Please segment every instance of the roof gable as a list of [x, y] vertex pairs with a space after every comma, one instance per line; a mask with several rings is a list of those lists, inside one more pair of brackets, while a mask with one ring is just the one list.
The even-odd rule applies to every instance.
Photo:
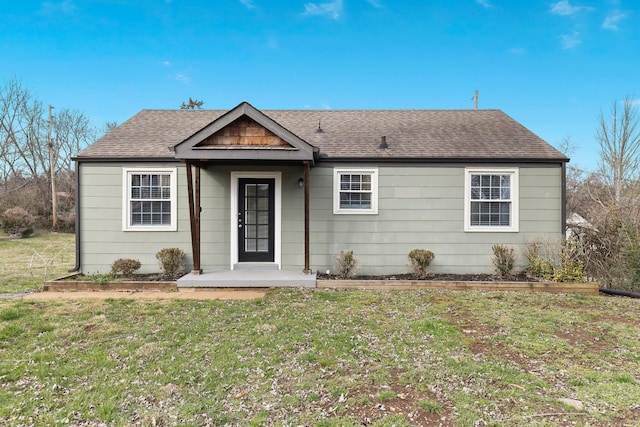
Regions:
[[300, 161], [308, 160], [313, 161], [318, 150], [248, 103], [243, 102], [233, 109], [214, 120], [191, 136], [175, 146], [175, 158], [180, 159], [215, 160], [257, 160]]

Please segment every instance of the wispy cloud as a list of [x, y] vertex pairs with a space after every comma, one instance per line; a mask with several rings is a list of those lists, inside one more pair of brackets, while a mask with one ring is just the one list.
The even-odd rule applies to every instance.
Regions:
[[177, 73], [174, 75], [174, 79], [186, 85], [190, 84], [191, 80], [191, 78], [185, 74]]
[[628, 15], [620, 11], [616, 10], [607, 15], [602, 25], [602, 28], [610, 30], [618, 30], [618, 23]]
[[166, 60], [164, 62], [163, 60], [161, 64], [164, 66], [169, 67], [172, 65], [170, 61]]
[[484, 7], [485, 8], [490, 8], [494, 6], [487, 0], [475, 0], [476, 3]]
[[368, 3], [372, 6], [376, 8], [382, 8], [383, 6], [382, 2], [378, 0], [367, 0]]
[[564, 16], [568, 16], [573, 15], [581, 11], [591, 9], [584, 6], [572, 6], [568, 0], [561, 0], [552, 4], [550, 11], [552, 14]]
[[305, 4], [305, 10], [304, 15], [313, 16], [325, 16], [329, 17], [333, 19], [337, 19], [341, 15], [343, 8], [343, 4], [342, 0], [335, 0], [330, 2], [324, 3], [309, 3]]
[[251, 0], [239, 0], [241, 4], [242, 4], [249, 9], [255, 9], [256, 7], [255, 3]]
[[571, 49], [580, 44], [581, 42], [580, 33], [575, 31], [573, 33], [569, 34], [562, 34], [561, 37], [561, 41], [563, 49]]

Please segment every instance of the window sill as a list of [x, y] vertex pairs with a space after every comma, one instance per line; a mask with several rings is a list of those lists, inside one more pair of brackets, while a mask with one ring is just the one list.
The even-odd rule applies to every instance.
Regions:
[[515, 233], [519, 232], [518, 228], [514, 227], [467, 227], [463, 230], [466, 232], [493, 233], [491, 232], [504, 233]]
[[378, 214], [377, 210], [359, 210], [353, 209], [355, 210], [334, 210], [334, 215], [376, 215]]
[[165, 232], [173, 232], [177, 231], [177, 226], [133, 226], [127, 227], [122, 229], [122, 231], [127, 232], [156, 232], [160, 231]]

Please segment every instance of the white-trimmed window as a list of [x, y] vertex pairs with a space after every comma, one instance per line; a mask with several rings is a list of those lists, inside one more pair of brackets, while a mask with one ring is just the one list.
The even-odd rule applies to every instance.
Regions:
[[518, 168], [465, 168], [465, 227], [465, 231], [494, 231], [517, 232], [518, 228], [519, 199]]
[[377, 214], [378, 208], [378, 169], [334, 168], [334, 214]]
[[176, 168], [124, 168], [123, 173], [123, 231], [177, 231], [177, 210], [176, 201], [177, 173]]

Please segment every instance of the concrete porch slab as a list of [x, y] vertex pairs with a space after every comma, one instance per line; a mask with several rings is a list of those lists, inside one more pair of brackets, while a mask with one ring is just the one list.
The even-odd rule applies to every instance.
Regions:
[[218, 271], [204, 272], [198, 275], [190, 273], [178, 279], [177, 284], [178, 289], [183, 288], [224, 288], [228, 287], [237, 288], [255, 288], [278, 287], [301, 287], [316, 288], [316, 274], [305, 274], [301, 272], [285, 270], [222, 270]]

